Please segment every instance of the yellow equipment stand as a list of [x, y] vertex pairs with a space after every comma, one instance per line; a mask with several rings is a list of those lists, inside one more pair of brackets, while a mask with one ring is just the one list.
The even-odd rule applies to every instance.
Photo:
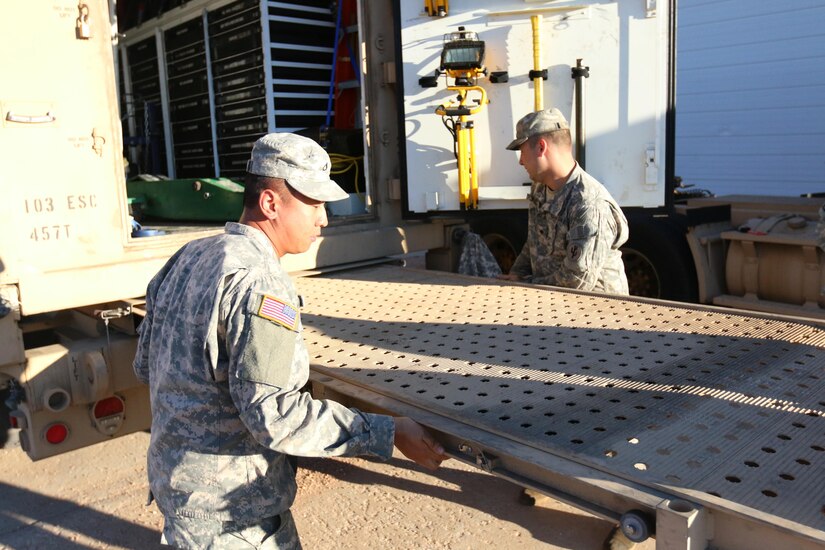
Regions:
[[[541, 19], [539, 15], [531, 15], [534, 72], [538, 73], [542, 71], [540, 34], [541, 36]], [[543, 109], [543, 79], [540, 75], [533, 78], [534, 86], [534, 111], [539, 111]]]
[[425, 9], [429, 16], [438, 16], [443, 17], [447, 15], [449, 10], [449, 4], [448, 0], [425, 0]]
[[[457, 147], [459, 198], [461, 204], [466, 208], [478, 208], [478, 173], [475, 162], [474, 123], [468, 118], [481, 111], [488, 102], [486, 91], [481, 86], [448, 86], [448, 90], [458, 92], [457, 101], [444, 105], [440, 105], [435, 112], [441, 116], [458, 117], [458, 121], [454, 126], [455, 139]], [[473, 100], [477, 105], [469, 107], [470, 92], [476, 92], [481, 96]]]

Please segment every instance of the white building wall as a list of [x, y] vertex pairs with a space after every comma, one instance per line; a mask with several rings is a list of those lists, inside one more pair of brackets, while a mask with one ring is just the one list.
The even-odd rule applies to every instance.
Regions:
[[825, 0], [678, 0], [676, 134], [676, 173], [685, 183], [712, 190], [716, 195], [738, 193], [784, 195], [825, 192]]

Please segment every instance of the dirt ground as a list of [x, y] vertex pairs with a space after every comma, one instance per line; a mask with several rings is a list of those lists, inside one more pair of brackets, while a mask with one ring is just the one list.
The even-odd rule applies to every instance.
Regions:
[[[473, 549], [486, 548], [599, 550], [612, 526], [607, 522], [546, 498], [532, 507], [518, 504], [519, 487], [453, 460], [434, 473], [420, 469], [398, 455], [387, 463], [358, 459], [302, 459], [299, 475], [299, 492], [293, 511], [305, 549]], [[155, 505], [146, 506], [145, 453], [149, 435], [138, 433], [85, 449], [34, 463], [17, 447], [0, 449], [0, 547], [19, 549], [74, 549], [89, 548], [158, 549], [162, 519]]]

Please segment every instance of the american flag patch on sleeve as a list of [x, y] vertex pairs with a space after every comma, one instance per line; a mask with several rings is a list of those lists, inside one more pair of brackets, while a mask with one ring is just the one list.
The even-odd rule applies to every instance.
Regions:
[[277, 323], [293, 331], [297, 329], [299, 311], [291, 305], [277, 298], [267, 295], [263, 295], [258, 312], [259, 316]]

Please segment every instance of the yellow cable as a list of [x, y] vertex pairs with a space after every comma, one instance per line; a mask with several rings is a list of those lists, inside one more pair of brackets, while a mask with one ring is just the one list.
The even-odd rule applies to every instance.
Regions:
[[355, 192], [358, 197], [363, 200], [362, 195], [359, 190], [358, 185], [359, 172], [358, 161], [362, 160], [364, 156], [352, 156], [336, 153], [329, 154], [332, 164], [332, 168], [330, 173], [336, 175], [345, 173], [354, 168], [354, 182]]

